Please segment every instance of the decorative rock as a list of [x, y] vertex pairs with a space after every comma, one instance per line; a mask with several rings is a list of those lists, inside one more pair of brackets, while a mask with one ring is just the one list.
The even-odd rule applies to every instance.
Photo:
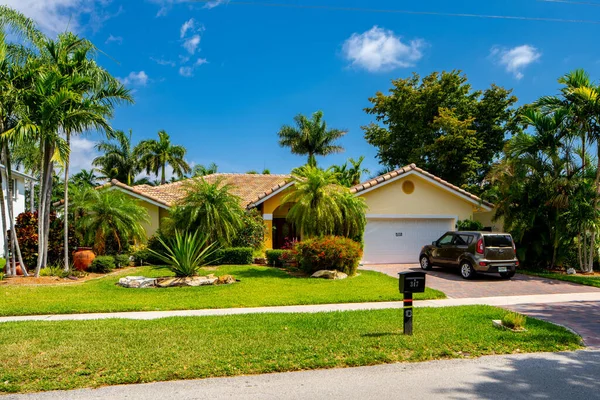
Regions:
[[337, 280], [345, 279], [349, 276], [348, 275], [339, 271], [335, 270], [322, 270], [315, 272], [311, 277], [315, 278], [319, 278]]
[[169, 287], [196, 287], [201, 286], [214, 285], [217, 280], [217, 278], [213, 276], [207, 277], [197, 277], [175, 278], [162, 278], [157, 280], [157, 286], [162, 288]]
[[148, 288], [156, 286], [156, 278], [148, 278], [141, 276], [127, 276], [119, 280], [118, 285], [128, 288]]
[[236, 282], [235, 278], [231, 275], [225, 275], [218, 278], [217, 283], [219, 285], [227, 284], [231, 284]]
[[567, 274], [570, 275], [574, 275], [576, 274], [576, 270], [574, 268], [571, 268], [567, 269]]

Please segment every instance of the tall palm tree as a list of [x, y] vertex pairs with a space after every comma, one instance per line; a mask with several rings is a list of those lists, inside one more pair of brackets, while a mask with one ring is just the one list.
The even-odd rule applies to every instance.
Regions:
[[318, 111], [313, 114], [311, 119], [301, 114], [297, 115], [294, 119], [296, 126], [284, 125], [278, 133], [279, 137], [279, 143], [281, 147], [290, 147], [292, 154], [304, 155], [308, 155], [308, 165], [316, 166], [316, 156], [325, 156], [334, 153], [341, 153], [344, 149], [336, 144], [337, 140], [347, 134], [348, 130], [332, 129], [328, 129], [326, 122], [323, 119], [323, 111]]
[[157, 176], [160, 171], [161, 181], [161, 185], [166, 183], [166, 168], [169, 164], [176, 175], [181, 177], [190, 172], [191, 169], [185, 160], [186, 150], [182, 145], [173, 145], [167, 132], [163, 130], [158, 132], [159, 140], [147, 140], [140, 142], [136, 149], [136, 153], [140, 158], [141, 165], [143, 165], [147, 173], [152, 173]]
[[357, 160], [350, 158], [347, 162], [340, 166], [336, 165], [332, 167], [335, 173], [337, 174], [339, 183], [344, 186], [351, 187], [360, 184], [363, 174], [367, 174], [371, 172], [367, 169], [362, 167], [362, 163], [366, 157], [362, 156]]
[[95, 175], [94, 169], [89, 170], [83, 169], [81, 171], [71, 177], [70, 182], [78, 186], [85, 186], [92, 187], [97, 186], [98, 176]]
[[209, 238], [209, 242], [217, 242], [224, 246], [230, 246], [241, 226], [244, 212], [240, 204], [240, 199], [231, 193], [232, 187], [220, 180], [210, 183], [203, 178], [191, 179], [185, 186], [186, 194], [185, 198], [172, 210], [170, 220], [167, 221], [167, 230], [175, 230], [198, 231], [202, 232]]
[[338, 184], [336, 173], [331, 169], [325, 170], [309, 165], [294, 170], [293, 175], [296, 189], [284, 198], [283, 203], [294, 203], [288, 213], [287, 219], [296, 226], [302, 234], [307, 236], [340, 235], [356, 239], [361, 239], [366, 225], [366, 219], [365, 215], [366, 205], [364, 199], [352, 195], [348, 189]]
[[110, 141], [104, 141], [99, 143], [95, 148], [104, 154], [94, 159], [92, 165], [98, 167], [103, 178], [109, 180], [116, 179], [130, 186], [134, 184], [135, 177], [141, 170], [140, 164], [134, 151], [131, 141], [132, 132], [130, 129], [129, 136], [122, 131], [116, 131]]
[[212, 162], [206, 166], [204, 165], [196, 165], [193, 167], [192, 174], [193, 177], [199, 177], [214, 174], [218, 172], [218, 167], [216, 163]]
[[149, 222], [149, 216], [147, 210], [138, 204], [134, 199], [122, 192], [105, 190], [89, 190], [80, 204], [74, 204], [74, 208], [79, 209], [81, 214], [77, 221], [78, 230], [83, 233], [85, 243], [92, 244], [98, 254], [105, 254], [108, 241], [114, 241], [119, 252], [129, 243], [136, 241], [143, 241], [146, 237], [145, 230], [143, 224]]

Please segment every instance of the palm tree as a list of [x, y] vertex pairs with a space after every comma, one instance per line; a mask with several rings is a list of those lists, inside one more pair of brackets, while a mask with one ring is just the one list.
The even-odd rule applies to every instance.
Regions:
[[132, 147], [131, 138], [132, 132], [131, 129], [128, 136], [122, 131], [115, 131], [110, 141], [103, 141], [96, 145], [96, 149], [104, 154], [94, 159], [92, 165], [98, 168], [103, 178], [109, 180], [116, 179], [130, 186], [134, 184], [135, 177], [141, 170], [140, 164]]
[[316, 156], [325, 156], [334, 153], [341, 153], [344, 149], [335, 142], [349, 132], [346, 130], [332, 129], [328, 129], [326, 122], [323, 119], [323, 111], [318, 111], [313, 114], [311, 119], [301, 114], [297, 115], [294, 119], [296, 126], [284, 125], [278, 133], [279, 137], [279, 143], [281, 147], [289, 147], [293, 154], [304, 155], [308, 155], [308, 165], [316, 166]]
[[200, 165], [196, 165], [193, 167], [192, 174], [193, 177], [198, 177], [205, 176], [217, 173], [218, 171], [218, 167], [216, 163], [212, 162], [208, 166]]
[[[344, 164], [340, 166], [336, 165], [332, 167], [335, 173], [337, 174], [339, 183], [344, 186], [351, 187], [357, 185], [361, 182], [362, 176], [371, 172], [367, 169], [362, 167], [362, 163], [364, 160], [364, 156], [362, 156], [357, 160], [351, 158]], [[348, 165], [349, 162], [351, 166]]]
[[295, 182], [295, 190], [289, 194], [283, 199], [283, 203], [293, 203], [286, 218], [298, 228], [302, 234], [308, 237], [326, 235], [340, 235], [355, 239], [361, 239], [366, 225], [366, 204], [363, 199], [352, 195], [348, 189], [338, 184], [336, 173], [331, 169], [325, 170], [309, 165], [296, 169], [293, 173], [293, 178]]
[[71, 183], [72, 183], [78, 186], [87, 186], [92, 187], [97, 186], [97, 182], [98, 178], [95, 174], [94, 168], [90, 170], [82, 169], [81, 171], [71, 177]]
[[176, 175], [181, 177], [190, 172], [191, 169], [185, 160], [186, 150], [183, 146], [171, 144], [170, 136], [163, 130], [158, 132], [159, 140], [146, 140], [141, 142], [136, 146], [135, 153], [139, 156], [141, 164], [145, 168], [147, 173], [152, 173], [158, 177], [159, 171], [161, 175], [161, 185], [166, 183], [166, 166], [170, 165]]
[[92, 244], [97, 254], [105, 254], [107, 241], [114, 241], [119, 252], [129, 243], [145, 240], [146, 236], [143, 224], [150, 221], [147, 210], [138, 204], [136, 200], [122, 192], [106, 190], [90, 190], [85, 196], [81, 203], [75, 203], [74, 208], [81, 210], [82, 214], [77, 221], [77, 230], [83, 234], [84, 241], [88, 244]]
[[222, 183], [221, 179], [211, 183], [202, 178], [192, 179], [185, 187], [186, 197], [172, 210], [170, 218], [167, 222], [167, 231], [179, 230], [203, 232], [208, 238], [210, 242], [217, 242], [224, 246], [229, 246], [243, 225], [242, 220], [244, 212], [240, 204], [240, 198], [230, 193], [232, 186]]

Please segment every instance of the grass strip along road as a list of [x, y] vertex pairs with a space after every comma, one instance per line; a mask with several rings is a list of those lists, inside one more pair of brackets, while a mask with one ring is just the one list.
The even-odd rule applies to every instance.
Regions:
[[437, 359], [471, 357], [494, 354], [571, 350], [580, 348], [580, 338], [561, 327], [530, 318], [526, 321], [528, 332], [514, 333], [493, 328], [491, 319], [500, 319], [507, 311], [487, 306], [469, 306], [437, 309], [430, 308], [415, 309], [414, 337], [402, 336], [402, 310], [359, 311], [311, 314], [266, 314], [217, 317], [173, 318], [149, 321], [115, 320], [48, 322], [20, 322], [3, 324], [0, 331], [0, 392], [28, 392], [147, 382], [339, 367], [360, 366], [407, 361], [413, 362]]

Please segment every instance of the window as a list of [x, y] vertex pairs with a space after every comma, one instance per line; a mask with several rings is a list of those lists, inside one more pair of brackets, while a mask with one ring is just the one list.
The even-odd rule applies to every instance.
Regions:
[[439, 239], [438, 244], [441, 245], [448, 245], [452, 243], [454, 235], [450, 234], [448, 234]]
[[406, 181], [402, 183], [402, 189], [404, 193], [409, 195], [413, 193], [415, 189], [415, 186], [413, 182], [409, 180]]
[[[18, 187], [15, 179], [11, 179], [10, 182], [9, 188], [12, 194], [14, 200], [15, 199], [16, 199], [18, 195]], [[8, 197], [8, 192], [7, 195]]]
[[468, 245], [472, 243], [473, 241], [473, 236], [471, 235], [456, 235], [456, 238], [454, 243], [457, 245]]
[[485, 247], [513, 247], [513, 243], [511, 235], [484, 235]]

